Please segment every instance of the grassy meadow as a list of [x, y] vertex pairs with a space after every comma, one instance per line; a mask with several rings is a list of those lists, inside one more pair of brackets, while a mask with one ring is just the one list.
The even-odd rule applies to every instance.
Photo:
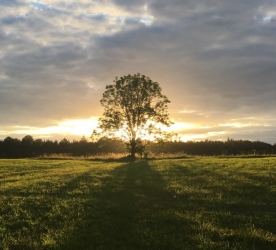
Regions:
[[195, 157], [180, 159], [167, 159], [134, 162], [106, 161], [83, 159], [30, 159], [0, 160], [0, 250], [56, 249], [65, 250], [98, 249], [135, 249], [239, 249], [276, 249], [276, 158], [269, 157], [261, 158], [232, 158]]

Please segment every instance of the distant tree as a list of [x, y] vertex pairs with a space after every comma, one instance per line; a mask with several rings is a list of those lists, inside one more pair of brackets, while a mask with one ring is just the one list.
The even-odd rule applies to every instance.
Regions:
[[38, 139], [34, 140], [32, 144], [33, 146], [33, 152], [37, 155], [42, 154], [43, 152], [42, 148], [43, 144], [43, 140], [41, 139]]
[[33, 153], [32, 150], [32, 145], [34, 140], [32, 136], [28, 135], [26, 135], [26, 136], [22, 138], [21, 142], [22, 152], [24, 157], [31, 157]]
[[22, 138], [22, 143], [24, 143], [30, 145], [32, 144], [34, 140], [32, 136], [30, 135], [26, 135], [26, 136]]
[[41, 147], [43, 144], [43, 140], [41, 139], [37, 139], [33, 141], [33, 145], [35, 145], [35, 147]]
[[[99, 128], [102, 130], [100, 135], [105, 135], [112, 138], [120, 137], [127, 141], [127, 147], [130, 153], [131, 158], [135, 158], [135, 154], [141, 152], [144, 148], [143, 139], [150, 136], [150, 140], [155, 140], [168, 138], [168, 134], [161, 129], [159, 125], [171, 126], [172, 122], [169, 119], [167, 103], [171, 103], [166, 96], [161, 94], [161, 88], [157, 82], [153, 82], [150, 78], [139, 74], [129, 75], [120, 78], [116, 77], [113, 85], [107, 85], [103, 97], [100, 102], [104, 108], [103, 116], [99, 120]], [[99, 136], [98, 132], [95, 129], [91, 137]]]
[[79, 144], [78, 149], [79, 147], [79, 153], [86, 156], [88, 155], [88, 142], [86, 138], [84, 137], [86, 136], [82, 136], [78, 144]]
[[63, 139], [59, 142], [59, 149], [60, 153], [71, 153], [70, 150], [70, 141], [65, 138]]
[[15, 138], [15, 139], [10, 137], [6, 137], [3, 142], [3, 153], [4, 157], [11, 158], [17, 158], [22, 156], [21, 153], [20, 140]]
[[0, 140], [0, 157], [4, 157], [4, 144], [2, 140]]
[[88, 143], [88, 142], [85, 136], [82, 136], [80, 140], [80, 143], [84, 143], [84, 144]]
[[59, 153], [60, 149], [59, 151], [59, 145], [57, 141], [46, 140], [47, 141], [43, 141], [43, 145], [42, 143], [41, 148], [42, 153], [48, 154], [55, 153]]

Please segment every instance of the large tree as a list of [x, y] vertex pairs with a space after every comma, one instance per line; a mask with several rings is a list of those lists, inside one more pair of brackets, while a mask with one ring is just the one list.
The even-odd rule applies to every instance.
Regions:
[[[167, 103], [171, 103], [166, 96], [161, 93], [161, 88], [157, 82], [153, 82], [150, 78], [139, 74], [129, 75], [120, 78], [116, 77], [113, 85], [107, 85], [106, 89], [100, 102], [104, 108], [104, 112], [102, 116], [99, 120], [99, 127], [101, 130], [101, 135], [105, 135], [115, 137], [120, 137], [127, 142], [127, 144], [131, 157], [134, 158], [136, 153], [140, 153], [144, 146], [142, 141], [151, 140], [164, 139], [168, 134], [161, 129], [161, 125], [169, 126], [173, 123], [169, 119]], [[95, 130], [94, 135], [98, 133]]]

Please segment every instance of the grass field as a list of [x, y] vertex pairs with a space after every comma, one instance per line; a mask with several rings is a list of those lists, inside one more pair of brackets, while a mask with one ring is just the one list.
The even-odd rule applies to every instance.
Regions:
[[222, 249], [259, 249], [263, 250], [276, 249], [276, 158], [229, 158], [195, 157], [195, 158], [126, 162], [119, 162], [84, 160], [56, 160], [42, 159], [0, 160], [0, 249], [18, 250], [37, 249], [104, 249], [108, 250], [117, 249]]

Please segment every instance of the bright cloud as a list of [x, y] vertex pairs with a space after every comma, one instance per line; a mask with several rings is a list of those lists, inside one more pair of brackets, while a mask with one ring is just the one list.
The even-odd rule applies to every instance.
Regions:
[[219, 124], [219, 126], [226, 127], [235, 127], [240, 128], [245, 127], [252, 126], [252, 124], [248, 124], [236, 123], [226, 123], [224, 124]]
[[43, 137], [49, 137], [53, 134], [59, 134], [63, 136], [73, 135], [74, 136], [83, 136], [90, 137], [94, 128], [96, 128], [98, 124], [97, 118], [95, 117], [91, 117], [93, 118], [87, 119], [66, 120], [59, 122], [56, 126], [52, 126], [43, 128], [32, 127], [26, 126], [15, 126], [14, 131], [12, 131], [12, 133], [17, 134], [41, 135]]

